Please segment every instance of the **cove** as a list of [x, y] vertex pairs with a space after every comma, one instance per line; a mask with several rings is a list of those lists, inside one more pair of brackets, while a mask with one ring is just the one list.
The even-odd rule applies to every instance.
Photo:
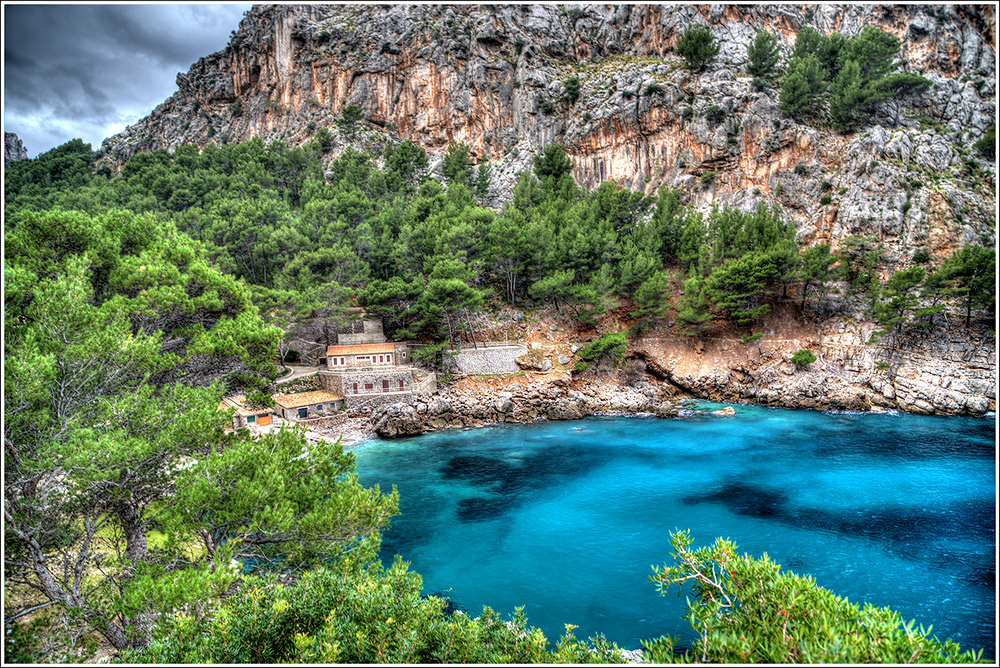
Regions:
[[[992, 418], [963, 418], [889, 414], [844, 414], [737, 406], [737, 417], [695, 416], [671, 420], [613, 417], [441, 432], [403, 439], [367, 441], [355, 449], [361, 483], [399, 488], [401, 513], [384, 534], [382, 557], [387, 563], [398, 553], [424, 578], [424, 592], [448, 596], [458, 608], [476, 616], [486, 604], [506, 617], [523, 605], [530, 625], [540, 627], [553, 642], [573, 623], [579, 638], [601, 633], [624, 648], [639, 648], [641, 639], [680, 634], [684, 646], [695, 636], [682, 617], [684, 598], [660, 596], [649, 582], [650, 566], [670, 561], [669, 531], [690, 528], [697, 547], [720, 537], [732, 538], [742, 551], [758, 556], [766, 552], [785, 569], [814, 576], [818, 584], [858, 604], [887, 605], [967, 649], [985, 648], [984, 657], [995, 657], [995, 426]], [[720, 406], [701, 402], [706, 411]]]

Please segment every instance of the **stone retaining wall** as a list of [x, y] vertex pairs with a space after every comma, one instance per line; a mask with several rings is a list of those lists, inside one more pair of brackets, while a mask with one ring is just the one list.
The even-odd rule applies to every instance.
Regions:
[[475, 349], [463, 348], [462, 352], [456, 354], [453, 359], [456, 366], [460, 372], [467, 374], [485, 375], [500, 374], [510, 374], [521, 371], [514, 360], [527, 353], [527, 347], [523, 345], [513, 345], [515, 346], [494, 347]]
[[370, 395], [353, 395], [346, 397], [348, 411], [352, 414], [368, 414], [374, 412], [376, 408], [386, 404], [403, 403], [410, 403], [413, 399], [413, 394], [409, 392], [397, 393]]

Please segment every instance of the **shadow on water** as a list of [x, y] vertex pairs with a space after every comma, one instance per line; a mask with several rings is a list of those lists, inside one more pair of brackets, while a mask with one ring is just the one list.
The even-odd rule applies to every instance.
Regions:
[[941, 541], [958, 540], [966, 538], [985, 539], [995, 544], [994, 512], [990, 503], [979, 501], [965, 501], [946, 504], [933, 508], [886, 507], [836, 512], [818, 508], [791, 508], [788, 495], [783, 492], [739, 480], [728, 480], [713, 492], [686, 496], [681, 500], [686, 506], [707, 503], [721, 504], [732, 514], [781, 523], [799, 529], [834, 533], [849, 538], [861, 538], [880, 543], [890, 554], [907, 560], [921, 562], [928, 566], [941, 568], [948, 564], [962, 564], [967, 570], [962, 580], [994, 587], [995, 567], [992, 571], [973, 555], [956, 552], [941, 546]]
[[607, 463], [608, 457], [599, 450], [581, 450], [566, 446], [548, 446], [542, 449], [528, 452], [518, 461], [481, 455], [462, 455], [451, 458], [440, 470], [443, 478], [462, 481], [480, 488], [490, 495], [469, 497], [458, 502], [456, 512], [457, 519], [463, 522], [479, 522], [501, 518], [535, 496], [526, 492], [557, 486], [569, 479], [586, 476], [592, 470]]

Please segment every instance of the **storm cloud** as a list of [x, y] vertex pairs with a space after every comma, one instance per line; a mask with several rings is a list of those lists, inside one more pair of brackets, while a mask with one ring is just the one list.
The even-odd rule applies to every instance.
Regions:
[[236, 29], [248, 4], [156, 4], [152, 5], [4, 5], [4, 130], [18, 134], [32, 157], [77, 137], [99, 149], [102, 140], [141, 118], [176, 91], [176, 73], [185, 72], [200, 58], [225, 47], [231, 31]]

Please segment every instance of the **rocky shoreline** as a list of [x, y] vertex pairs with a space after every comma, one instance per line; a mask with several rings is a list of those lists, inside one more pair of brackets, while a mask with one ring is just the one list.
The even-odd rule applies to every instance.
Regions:
[[[595, 415], [626, 415], [670, 418], [701, 412], [683, 410], [682, 401], [691, 397], [677, 395], [671, 388], [664, 389], [646, 382], [633, 386], [615, 386], [599, 383], [589, 383], [581, 390], [571, 389], [551, 383], [537, 382], [486, 395], [465, 388], [444, 390], [430, 397], [421, 397], [409, 403], [397, 403], [380, 407], [368, 418], [372, 434], [387, 439], [447, 429], [475, 428], [504, 423], [529, 423], [542, 420], [573, 420]], [[735, 415], [735, 409], [729, 407], [712, 413], [721, 416]]]

